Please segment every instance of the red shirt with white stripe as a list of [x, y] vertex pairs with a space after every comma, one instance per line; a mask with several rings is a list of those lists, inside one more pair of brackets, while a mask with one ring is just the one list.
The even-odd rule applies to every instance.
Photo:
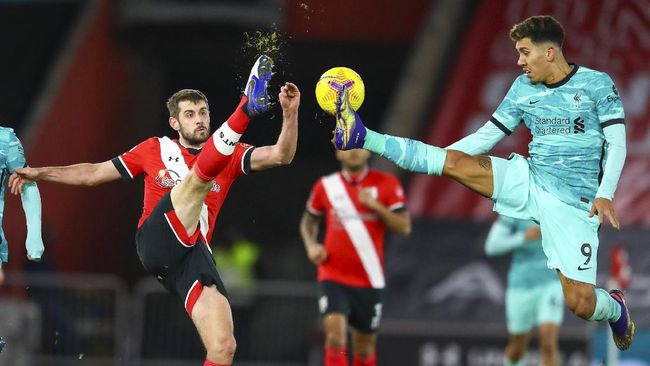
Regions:
[[[182, 180], [178, 173], [167, 168], [162, 159], [160, 140], [156, 137], [150, 137], [127, 152], [111, 160], [124, 179], [132, 179], [139, 175], [144, 174], [144, 203], [142, 215], [138, 223], [138, 228], [147, 219], [160, 199], [177, 184]], [[212, 187], [205, 200], [208, 210], [208, 223], [209, 229], [205, 239], [210, 243], [217, 217], [229, 190], [235, 179], [250, 171], [250, 154], [254, 147], [243, 143], [237, 143], [229, 163], [215, 179]], [[185, 148], [175, 138], [172, 142], [178, 146], [186, 165], [190, 169], [194, 165], [200, 149]], [[167, 156], [166, 159], [176, 159], [176, 156]]]
[[[358, 177], [351, 177], [344, 172], [337, 172], [332, 175], [320, 178], [314, 185], [307, 203], [306, 208], [310, 214], [318, 216], [325, 215], [326, 233], [325, 231], [324, 245], [329, 254], [327, 260], [318, 267], [318, 281], [332, 281], [354, 287], [383, 287], [383, 285], [373, 286], [368, 274], [374, 271], [367, 266], [372, 266], [373, 261], [364, 261], [363, 256], [377, 258], [381, 268], [376, 268], [383, 283], [383, 247], [384, 235], [386, 227], [383, 221], [371, 210], [358, 201], [358, 189], [368, 189], [374, 198], [393, 211], [404, 209], [405, 205], [405, 197], [400, 183], [393, 175], [374, 170], [369, 170]], [[340, 199], [339, 195], [328, 194], [326, 186], [328, 178], [340, 178], [349, 200], [343, 196], [345, 202], [351, 202], [355, 208], [344, 213], [336, 209], [337, 205], [330, 201], [330, 196], [334, 199]], [[365, 246], [352, 242], [351, 235], [357, 237], [368, 237], [363, 233], [354, 232], [365, 228], [372, 242], [371, 245]], [[363, 226], [346, 225], [346, 220], [360, 220]]]

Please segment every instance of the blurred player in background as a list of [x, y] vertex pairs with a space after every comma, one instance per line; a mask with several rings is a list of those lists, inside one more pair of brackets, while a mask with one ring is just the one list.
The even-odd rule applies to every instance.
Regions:
[[[21, 195], [22, 204], [25, 214], [27, 227], [26, 248], [28, 259], [36, 261], [40, 260], [44, 251], [44, 247], [42, 238], [41, 207], [41, 203], [40, 194], [36, 183], [29, 183], [23, 187]], [[0, 127], [0, 222], [2, 222], [4, 215], [4, 199], [5, 187], [7, 179], [16, 169], [23, 168], [27, 165], [22, 145], [12, 128]], [[0, 285], [4, 283], [4, 271], [1, 264], [8, 262], [8, 243], [5, 237], [4, 232], [0, 226]]]
[[178, 132], [178, 140], [153, 137], [111, 160], [95, 164], [79, 164], [69, 166], [19, 169], [11, 178], [12, 192], [17, 192], [24, 183], [41, 180], [67, 184], [91, 186], [122, 178], [127, 180], [145, 174], [144, 210], [136, 234], [136, 245], [139, 257], [146, 270], [157, 278], [162, 285], [181, 299], [207, 350], [205, 366], [228, 365], [232, 363], [236, 345], [233, 333], [233, 321], [226, 291], [220, 278], [209, 248], [217, 216], [233, 181], [244, 174], [290, 164], [296, 151], [298, 111], [301, 95], [295, 84], [285, 83], [280, 89], [279, 98], [283, 113], [282, 129], [275, 145], [257, 148], [238, 142], [251, 118], [268, 111], [270, 103], [266, 88], [272, 74], [272, 59], [262, 55], [253, 66], [241, 102], [231, 116], [211, 136], [208, 99], [198, 90], [184, 89], [171, 96], [167, 103], [170, 127]]
[[564, 312], [564, 299], [561, 285], [555, 272], [547, 267], [547, 259], [543, 251], [540, 227], [532, 221], [515, 219], [504, 216], [500, 216], [491, 227], [485, 243], [485, 253], [490, 256], [502, 255], [512, 251], [512, 257], [508, 275], [506, 295], [506, 318], [509, 337], [505, 352], [504, 366], [524, 366], [525, 358], [532, 335], [532, 329], [537, 326], [539, 330], [540, 366], [559, 366], [558, 333]]
[[[550, 16], [535, 16], [515, 25], [510, 32], [518, 54], [517, 64], [524, 72], [515, 80], [506, 96], [488, 122], [476, 132], [444, 149], [409, 139], [377, 133], [364, 127], [361, 120], [349, 103], [347, 90], [342, 90], [333, 141], [337, 149], [363, 148], [383, 156], [403, 168], [413, 172], [447, 176], [494, 201], [494, 210], [501, 214], [526, 220], [534, 219], [540, 223], [544, 249], [551, 268], [557, 269], [567, 304], [572, 312], [585, 320], [609, 322], [617, 348], [627, 350], [632, 343], [635, 329], [621, 291], [596, 288], [597, 253], [599, 242], [597, 232], [602, 223], [608, 220], [616, 230], [620, 227], [612, 202], [626, 156], [626, 142], [623, 106], [614, 83], [606, 73], [568, 63], [562, 52], [564, 31], [560, 23]], [[485, 153], [504, 137], [511, 134], [522, 122], [531, 130], [532, 138], [529, 147], [529, 159], [515, 153], [507, 160], [495, 157], [471, 155]]]
[[[385, 283], [383, 264], [383, 241], [386, 228], [403, 235], [408, 235], [411, 230], [410, 216], [405, 207], [405, 199], [401, 185], [394, 176], [368, 168], [369, 151], [356, 149], [347, 151], [337, 151], [336, 156], [341, 164], [341, 171], [320, 178], [313, 187], [300, 224], [300, 231], [308, 257], [318, 268], [319, 294], [319, 307], [322, 315], [325, 335], [325, 366], [337, 366], [348, 365], [347, 345], [348, 341], [348, 323], [351, 327], [351, 342], [355, 366], [372, 366], [376, 365], [375, 348], [378, 329], [382, 313], [382, 294]], [[319, 226], [324, 215], [326, 227], [324, 245], [318, 242]]]

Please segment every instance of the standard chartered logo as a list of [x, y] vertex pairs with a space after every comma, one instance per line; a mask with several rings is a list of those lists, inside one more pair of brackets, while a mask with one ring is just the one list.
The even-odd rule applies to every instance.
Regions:
[[561, 135], [568, 134], [572, 133], [571, 129], [571, 125], [570, 118], [556, 117], [548, 118], [540, 117], [536, 117], [535, 120], [534, 134], [538, 136], [545, 135]]
[[549, 118], [541, 117], [535, 117], [534, 124], [534, 130], [533, 128], [534, 135], [540, 136], [545, 135], [565, 135], [577, 133], [584, 133], [584, 120], [580, 117], [578, 117], [572, 122], [569, 117], [559, 117], [554, 117]]

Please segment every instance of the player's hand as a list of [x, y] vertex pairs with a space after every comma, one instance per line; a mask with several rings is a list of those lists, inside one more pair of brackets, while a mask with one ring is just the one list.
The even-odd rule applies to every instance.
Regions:
[[297, 113], [300, 102], [300, 98], [301, 94], [298, 88], [294, 83], [287, 82], [280, 88], [280, 92], [278, 96], [283, 111]]
[[595, 214], [598, 215], [599, 223], [602, 224], [605, 220], [606, 217], [615, 229], [620, 229], [620, 225], [614, 209], [612, 201], [608, 199], [600, 197], [597, 197], [593, 202], [592, 207], [589, 213], [589, 217], [593, 217]]
[[328, 253], [322, 244], [314, 243], [307, 245], [307, 254], [310, 261], [316, 265], [319, 265], [326, 261], [328, 257]]
[[372, 195], [370, 190], [366, 188], [360, 187], [359, 186], [358, 193], [358, 201], [365, 206], [370, 209], [374, 211], [378, 208], [379, 203]]
[[23, 185], [34, 182], [38, 179], [39, 174], [38, 169], [34, 168], [27, 167], [25, 168], [18, 169], [9, 177], [8, 185], [12, 194], [17, 195], [21, 194]]

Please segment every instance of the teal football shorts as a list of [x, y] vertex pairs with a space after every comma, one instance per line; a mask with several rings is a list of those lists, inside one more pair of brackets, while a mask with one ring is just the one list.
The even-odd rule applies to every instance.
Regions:
[[548, 258], [548, 268], [557, 269], [566, 277], [578, 281], [595, 285], [597, 269], [597, 254], [599, 243], [597, 232], [599, 227], [599, 221], [596, 215], [590, 218], [587, 213], [591, 203], [581, 203], [586, 210], [580, 209], [564, 202], [538, 185], [533, 178], [527, 159], [517, 154], [511, 154], [508, 160], [491, 156], [494, 187], [493, 195], [494, 211], [503, 215], [526, 220], [534, 220], [540, 224], [543, 248]]
[[522, 288], [518, 287], [514, 288], [508, 287], [506, 294], [506, 319], [508, 332], [515, 335], [524, 334], [531, 330], [533, 327], [548, 323], [560, 325], [562, 323], [564, 314], [564, 299], [560, 282], [559, 281], [552, 281], [542, 285], [529, 288]]

